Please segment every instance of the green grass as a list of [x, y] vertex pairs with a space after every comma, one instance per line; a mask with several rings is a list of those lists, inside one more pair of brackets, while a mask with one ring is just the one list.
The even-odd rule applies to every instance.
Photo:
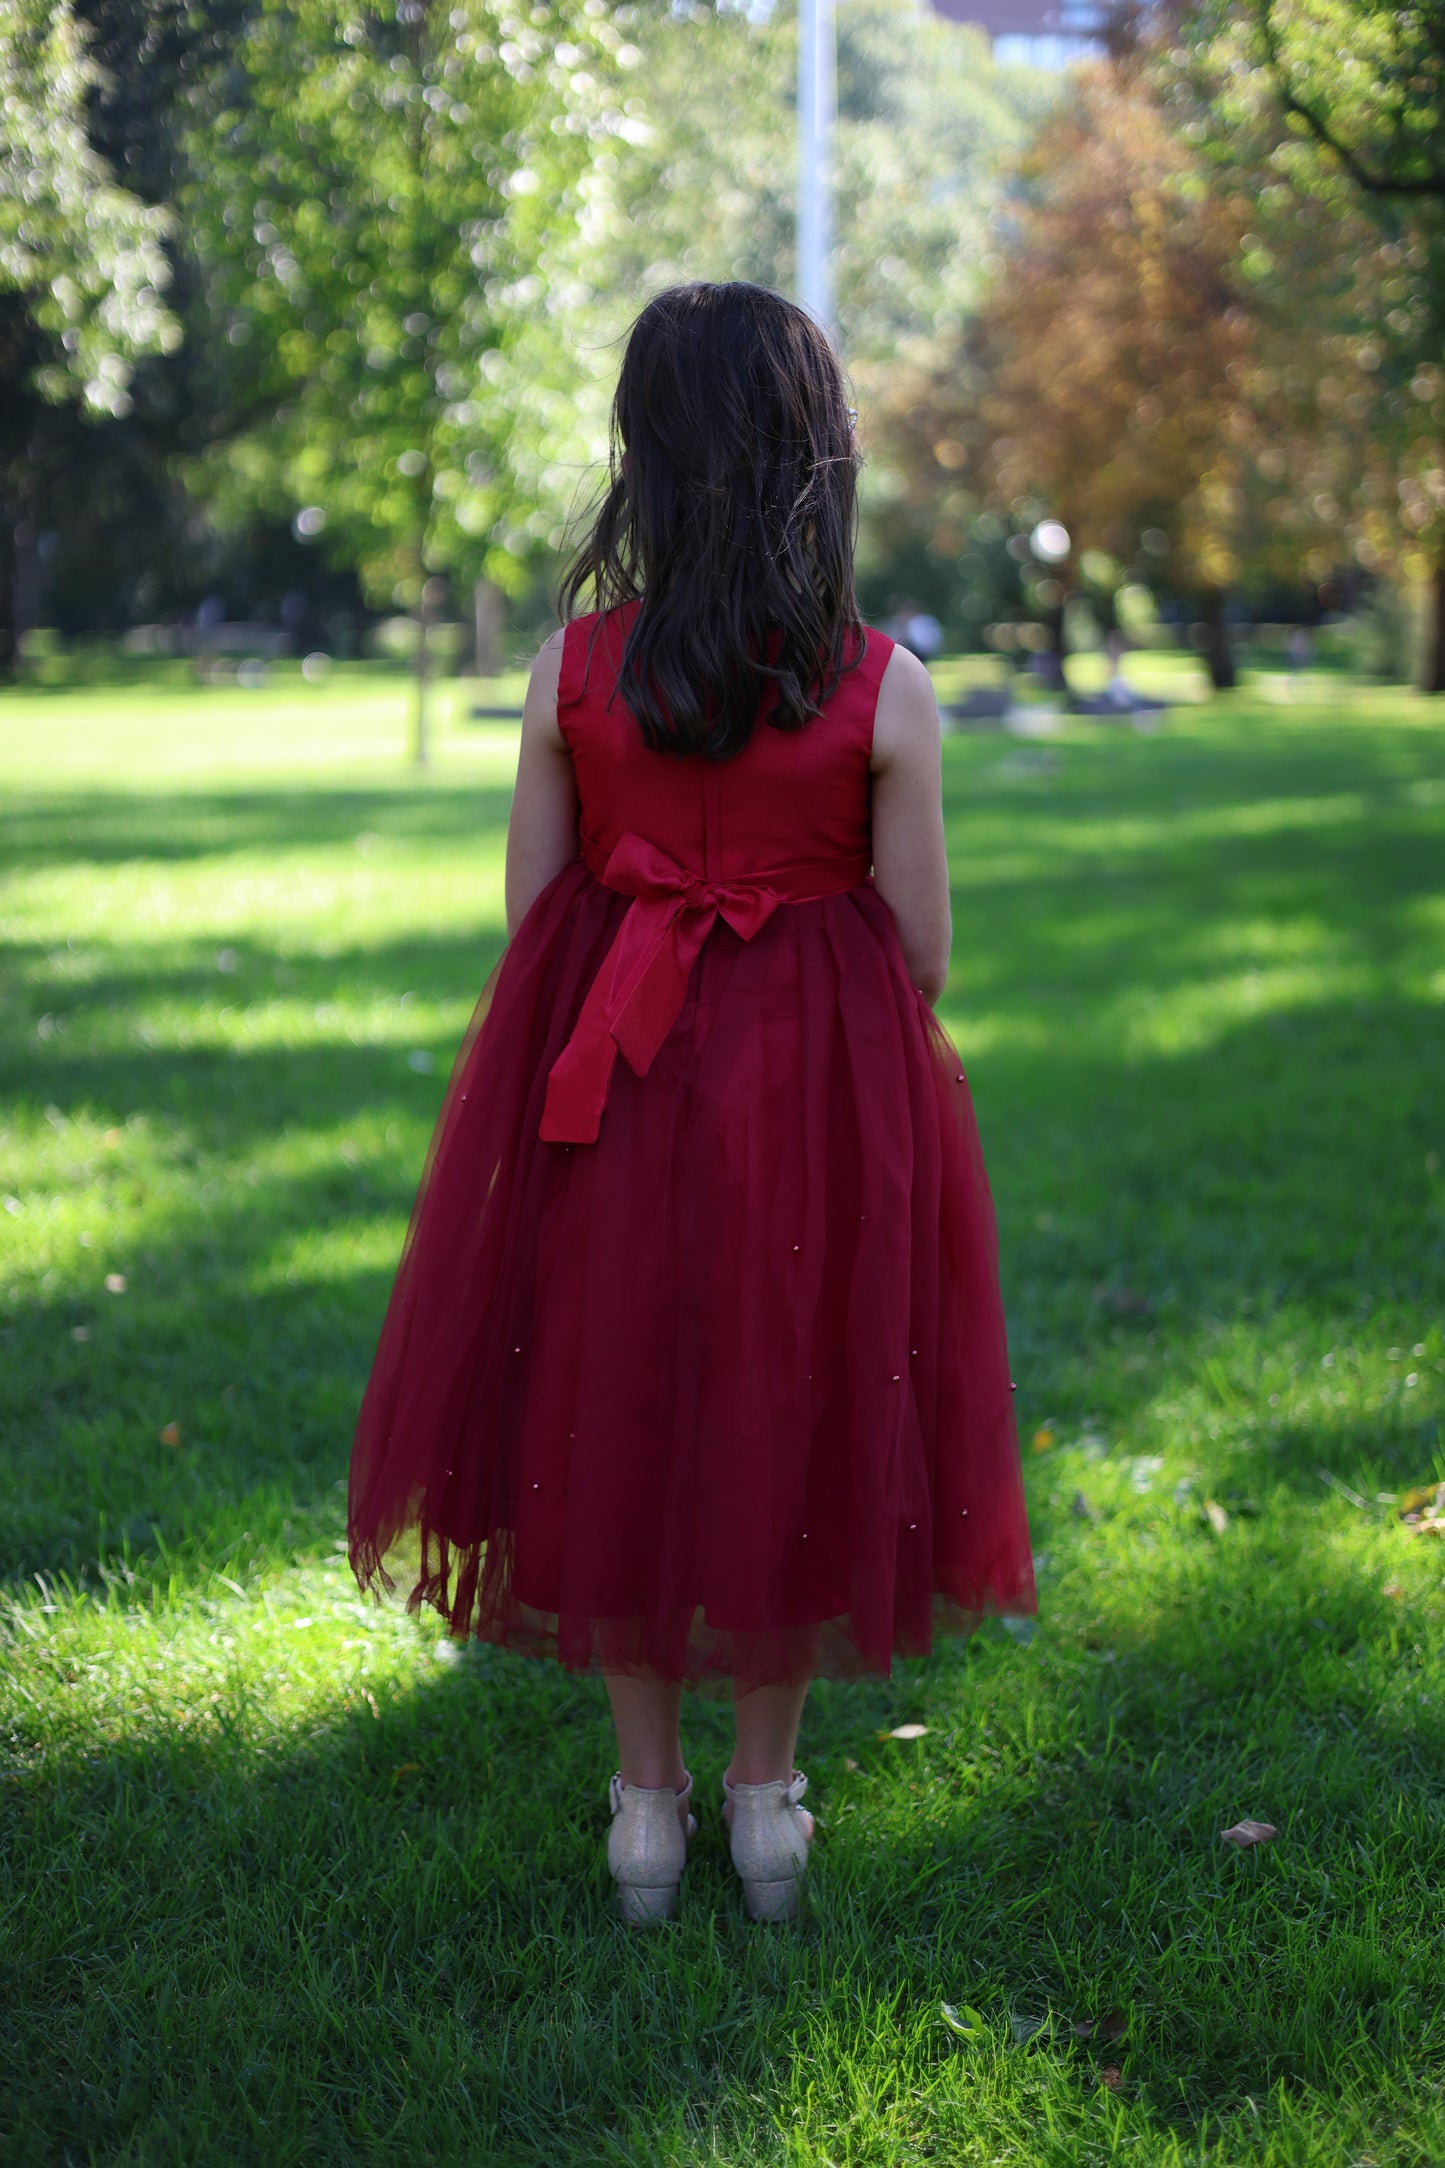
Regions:
[[[996, 1188], [1041, 1586], [1039, 1629], [993, 1627], [892, 1680], [818, 1688], [802, 1742], [823, 1824], [804, 1920], [794, 1932], [748, 1929], [709, 1807], [726, 1753], [727, 1710], [689, 1702], [687, 1739], [706, 1813], [675, 1929], [636, 1941], [610, 1923], [601, 1853], [610, 1744], [600, 1686], [488, 1651], [458, 1655], [432, 1629], [359, 1603], [340, 1554], [348, 1434], [447, 1064], [502, 935], [501, 853], [515, 738], [450, 718], [429, 780], [402, 771], [403, 690], [365, 670], [200, 697], [180, 683], [0, 698], [6, 962], [0, 1064], [0, 1574], [0, 2157], [12, 2163], [409, 2163], [884, 2168], [924, 2162], [1347, 2168], [1445, 2159], [1445, 1546], [1402, 1529], [1389, 1493], [1443, 1475], [1445, 1224], [1445, 729], [1428, 703], [1334, 684], [1287, 708], [1261, 696], [1178, 710], [1158, 737], [1075, 723], [1047, 749], [980, 735], [946, 747], [957, 939], [946, 1013], [968, 1060]], [[1241, 1855], [1218, 1839], [1242, 1815], [1278, 1824], [1276, 1844]], [[942, 2001], [979, 2009], [982, 2037], [954, 2037]], [[1073, 2027], [1117, 2010], [1123, 2037], [1079, 2038]]]

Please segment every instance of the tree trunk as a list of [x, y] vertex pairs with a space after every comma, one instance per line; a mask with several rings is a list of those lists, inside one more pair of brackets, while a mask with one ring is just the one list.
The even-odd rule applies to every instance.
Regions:
[[429, 731], [430, 716], [431, 632], [448, 593], [448, 583], [444, 577], [422, 575], [419, 604], [413, 618], [416, 628], [413, 752], [414, 764], [421, 769], [428, 765], [430, 752]]
[[42, 592], [41, 564], [38, 547], [39, 535], [34, 519], [23, 517], [14, 526], [11, 568], [13, 612], [13, 634], [17, 659], [25, 634], [38, 626], [41, 618]]
[[413, 662], [414, 672], [414, 696], [412, 752], [414, 766], [423, 769], [429, 764], [429, 669], [430, 661], [429, 640], [431, 609], [429, 594], [430, 582], [424, 580], [421, 595], [414, 617], [416, 636]]
[[1204, 622], [1206, 630], [1204, 655], [1214, 691], [1233, 690], [1238, 680], [1227, 618], [1225, 591], [1217, 586], [1205, 591], [1203, 599]]
[[1431, 579], [1433, 619], [1427, 648], [1422, 690], [1430, 694], [1445, 693], [1445, 553], [1437, 558]]
[[474, 613], [474, 664], [476, 677], [483, 678], [497, 674], [500, 666], [499, 639], [502, 623], [502, 598], [500, 590], [490, 581], [481, 578], [475, 584], [473, 593]]
[[1043, 682], [1052, 690], [1061, 692], [1068, 698], [1072, 698], [1066, 670], [1068, 655], [1066, 612], [1070, 590], [1057, 571], [1054, 578], [1063, 591], [1060, 601], [1042, 614], [1049, 641], [1043, 655]]
[[16, 673], [18, 628], [15, 601], [15, 570], [13, 536], [14, 527], [13, 516], [8, 507], [0, 506], [0, 679], [12, 679]]

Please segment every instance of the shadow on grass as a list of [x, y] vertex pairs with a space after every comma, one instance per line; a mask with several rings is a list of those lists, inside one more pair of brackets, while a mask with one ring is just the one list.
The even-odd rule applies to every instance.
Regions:
[[305, 779], [271, 788], [185, 791], [168, 798], [118, 792], [27, 792], [6, 810], [0, 863], [13, 873], [56, 865], [104, 866], [136, 861], [165, 864], [259, 852], [292, 852], [355, 845], [359, 836], [367, 849], [394, 843], [449, 842], [505, 830], [511, 799], [510, 784], [486, 786], [449, 781], [443, 786], [400, 786], [387, 774], [373, 788], [319, 787]]
[[[817, 1688], [802, 1743], [825, 1820], [803, 1923], [793, 1932], [748, 1929], [708, 1799], [727, 1753], [727, 1711], [690, 1701], [684, 1714], [703, 1816], [675, 1929], [633, 1940], [609, 1920], [601, 1852], [610, 1738], [598, 1686], [482, 1649], [369, 1709], [359, 1694], [305, 1736], [258, 1754], [228, 1736], [245, 1709], [60, 1766], [49, 1781], [9, 1787], [3, 1813], [52, 1898], [30, 1944], [30, 1994], [11, 2030], [21, 2131], [45, 2132], [45, 2157], [295, 2161], [370, 2159], [400, 2143], [419, 2159], [562, 2164], [773, 2160], [786, 2133], [799, 2160], [885, 2163], [959, 2157], [984, 2140], [1044, 2164], [1080, 2161], [1114, 2132], [1237, 2135], [1232, 2160], [1291, 2104], [1306, 2118], [1357, 2092], [1404, 2097], [1434, 2071], [1435, 1941], [1445, 1723], [1438, 1694], [1375, 1583], [1342, 1570], [1321, 1536], [1266, 1576], [1217, 1545], [1130, 1597], [1104, 1655], [1039, 1638], [1018, 1649], [992, 1629], [895, 1679]], [[1248, 1811], [1280, 1824], [1278, 1845], [1243, 1856], [1218, 1843], [1218, 1830]], [[989, 2042], [961, 2050], [937, 2015], [940, 1999], [982, 2007]], [[89, 1895], [83, 1911], [68, 1896], [61, 1863], [84, 1841]], [[927, 1739], [905, 1748], [877, 1733], [905, 1712], [928, 1720]], [[1071, 2025], [1117, 2009], [1123, 2037], [1080, 2043]], [[1119, 2096], [1100, 2090], [1104, 2062], [1123, 2068]]]
[[[1439, 1417], [1431, 1387], [1361, 1431], [1356, 1461], [1344, 1410], [1338, 1434], [1269, 1410], [1265, 1396], [1380, 1312], [1404, 1317], [1393, 1332], [1422, 1332], [1445, 1269], [1445, 1216], [1430, 1181], [1401, 1178], [1429, 1142], [1438, 1028], [1430, 1010], [1402, 1002], [1338, 1005], [1234, 1029], [1209, 1048], [1169, 1061], [1107, 1063], [1079, 1055], [1052, 1068], [995, 1055], [980, 1099], [1004, 1238], [1005, 1277], [1022, 1422], [1094, 1423], [1125, 1437], [1162, 1395], [1195, 1387], [1224, 1415], [1250, 1418], [1233, 1485], [1296, 1479], [1311, 1490], [1320, 1459], [1357, 1488], [1427, 1475]], [[120, 1254], [87, 1259], [90, 1287], [12, 1304], [1, 1327], [14, 1497], [0, 1571], [74, 1566], [93, 1553], [100, 1516], [113, 1532], [153, 1525], [174, 1542], [262, 1485], [286, 1484], [307, 1513], [324, 1505], [344, 1454], [451, 1046], [436, 1045], [437, 1075], [413, 1076], [396, 1047], [54, 1055], [42, 1091], [55, 1115], [122, 1120], [136, 1105], [175, 1110], [140, 1178], [101, 1151], [90, 1172], [105, 1184], [154, 1183], [140, 1231]], [[195, 1191], [194, 1154], [280, 1143], [298, 1113], [341, 1133], [336, 1150], [301, 1139], [296, 1155]], [[490, 952], [483, 942], [441, 943], [443, 975], [480, 980]], [[123, 1302], [102, 1292], [104, 1272], [120, 1266], [129, 1280]], [[158, 1431], [177, 1420], [188, 1443], [179, 1453], [157, 1444]], [[318, 1239], [335, 1258], [319, 1280], [306, 1257]], [[1079, 1103], [1094, 1113], [1084, 1130], [1070, 1123]]]
[[[338, 1676], [335, 1706], [271, 1737], [240, 1669], [215, 1697], [114, 1744], [52, 1747], [45, 1776], [0, 1786], [7, 1995], [1, 2078], [15, 2158], [231, 2163], [1164, 2162], [1224, 2131], [1221, 2158], [1262, 2159], [1271, 2128], [1321, 2118], [1319, 2141], [1270, 2159], [1326, 2167], [1402, 2137], [1400, 2159], [1445, 2158], [1427, 2097], [1440, 2058], [1441, 1672], [1417, 1608], [1339, 1531], [1358, 1526], [1317, 1468], [1369, 1494], [1428, 1472], [1437, 1410], [1371, 1389], [1365, 1403], [1289, 1408], [1290, 1380], [1354, 1335], [1423, 1331], [1445, 1264], [1439, 1186], [1422, 1177], [1438, 1136], [1439, 1011], [1390, 983], [1438, 860], [1414, 819], [1378, 828], [1372, 852], [1300, 831], [1131, 843], [1101, 872], [1038, 838], [986, 877], [1006, 937], [963, 945], [968, 989], [1008, 1019], [1048, 1021], [1046, 1045], [1004, 1040], [974, 1066], [1002, 1233], [1025, 1433], [1095, 1421], [1116, 1443], [1078, 1489], [1029, 1456], [1046, 1618], [1034, 1641], [991, 1630], [887, 1682], [820, 1688], [804, 1728], [826, 1825], [806, 1918], [796, 1935], [746, 1929], [707, 1799], [726, 1756], [726, 1712], [688, 1706], [705, 1825], [672, 1933], [633, 1943], [609, 1922], [601, 1858], [609, 1737], [599, 1689], [485, 1650], [366, 1699], [366, 1678]], [[158, 1110], [136, 1255], [95, 1261], [96, 1292], [51, 1293], [5, 1312], [5, 1387], [16, 1483], [4, 1564], [96, 1572], [126, 1527], [137, 1580], [127, 1600], [161, 1602], [235, 1547], [270, 1568], [328, 1548], [338, 1528], [347, 1437], [451, 1044], [416, 1078], [398, 1048], [288, 1046], [217, 1052], [47, 1041], [19, 1078], [24, 1106], [119, 1121]], [[1340, 952], [1370, 965], [1370, 993], [1211, 1025], [1208, 1039], [1172, 1056], [1128, 1054], [1087, 1027], [1112, 978], [1161, 995], [1216, 968], [1206, 921], [1226, 906], [1349, 928]], [[326, 997], [478, 988], [492, 954], [483, 935], [299, 960], [292, 986]], [[342, 842], [381, 828], [379, 799], [211, 793], [200, 851]], [[1133, 1434], [1187, 1426], [1183, 1441], [1206, 1489], [1230, 1509], [1216, 1540], [1196, 1502], [1151, 1525], [1118, 1469]], [[105, 973], [82, 995], [48, 992], [33, 953], [35, 1000], [107, 1013], [215, 992], [199, 943], [174, 970]], [[362, 1138], [359, 1163], [223, 1164], [293, 1129]], [[163, 854], [169, 813], [95, 813], [96, 860]], [[466, 833], [456, 796], [400, 794], [412, 837]], [[1216, 1833], [1242, 1814], [1280, 1826], [1274, 1848], [1237, 1856]], [[983, 2010], [989, 2041], [960, 2047], [938, 2016], [940, 1999]], [[72, 854], [58, 806], [37, 813], [29, 863]], [[1118, 2009], [1125, 2031], [1106, 2047], [1077, 2041], [1070, 2022]], [[1158, 781], [1151, 747], [1128, 748], [1119, 797]], [[1062, 823], [1104, 806], [1085, 786], [1042, 809]], [[194, 1187], [199, 1142], [224, 1155], [214, 1194]], [[304, 1261], [310, 1234], [338, 1238], [334, 1272]], [[1182, 792], [1208, 781], [1186, 747], [1169, 770]], [[1250, 768], [1254, 788], [1288, 790], [1285, 760]], [[266, 958], [238, 941], [244, 999]], [[907, 1717], [929, 1726], [913, 1746], [879, 1737]], [[125, 1302], [107, 1303], [100, 1274], [129, 1271]]]

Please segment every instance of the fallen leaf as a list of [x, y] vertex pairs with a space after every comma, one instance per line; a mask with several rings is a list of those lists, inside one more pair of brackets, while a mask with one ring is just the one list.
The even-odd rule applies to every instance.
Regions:
[[1203, 1510], [1208, 1522], [1215, 1534], [1222, 1535], [1229, 1525], [1229, 1514], [1218, 1502], [1211, 1498], [1206, 1498], [1203, 1502]]
[[1382, 1592], [1387, 1598], [1400, 1599], [1403, 1595], [1403, 1587], [1396, 1581], [1392, 1581], [1384, 1585]]
[[1138, 1291], [1127, 1287], [1111, 1288], [1105, 1283], [1100, 1283], [1094, 1288], [1092, 1298], [1095, 1303], [1109, 1308], [1114, 1314], [1122, 1316], [1147, 1314], [1152, 1308], [1151, 1298]]
[[1100, 2039], [1115, 2040], [1122, 2038], [1127, 2028], [1125, 2013], [1117, 2009], [1109, 2012], [1100, 2018], [1075, 2022], [1071, 2030], [1081, 2039], [1096, 2037]]
[[957, 2037], [974, 2040], [985, 2037], [986, 2029], [982, 2015], [971, 2006], [955, 2006], [944, 2001], [940, 2006], [941, 2015], [946, 2025]]
[[904, 1723], [880, 1735], [899, 1740], [913, 1740], [927, 1735], [929, 1727], [920, 1723]]
[[1431, 1484], [1410, 1488], [1399, 1497], [1397, 1513], [1402, 1520], [1427, 1508], [1437, 1512], [1445, 1505], [1445, 1484]]
[[1110, 2090], [1117, 2090], [1122, 2081], [1122, 2071], [1120, 2066], [1111, 2064], [1103, 2067], [1099, 2073], [1101, 2083]]
[[111, 1273], [106, 1275], [104, 1282], [105, 1290], [114, 1295], [119, 1295], [125, 1293], [127, 1288], [127, 1280], [125, 1275], [120, 1273]]
[[1246, 1818], [1235, 1825], [1220, 1832], [1221, 1838], [1241, 1849], [1248, 1848], [1273, 1841], [1278, 1835], [1277, 1827], [1267, 1823]]
[[1056, 1433], [1052, 1427], [1046, 1425], [1041, 1427], [1033, 1434], [1032, 1443], [1032, 1450], [1036, 1453], [1041, 1453], [1051, 1448], [1055, 1442]]
[[1016, 2015], [1011, 2015], [1010, 2020], [1011, 2037], [1014, 2045], [1023, 2045], [1045, 2030], [1050, 2022], [1048, 2017], [1035, 2017]]
[[403, 1776], [413, 1773], [418, 1773], [421, 1765], [412, 1761], [398, 1766], [392, 1773], [392, 1782], [394, 1783]]
[[844, 1764], [845, 1771], [851, 1774], [855, 1774], [859, 1772], [860, 1764], [856, 1761], [849, 1757], [845, 1757]]
[[160, 1431], [158, 1435], [160, 1442], [172, 1447], [179, 1447], [182, 1443], [182, 1436], [180, 1426], [173, 1421], [166, 1424]]

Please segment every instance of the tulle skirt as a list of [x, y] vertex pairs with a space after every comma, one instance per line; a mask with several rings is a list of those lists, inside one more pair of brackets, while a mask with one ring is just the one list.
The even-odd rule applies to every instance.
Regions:
[[990, 1201], [966, 1080], [949, 1039], [909, 981], [891, 913], [871, 884], [778, 911], [749, 942], [719, 921], [695, 965], [681, 1014], [644, 1078], [618, 1060], [596, 1144], [545, 1143], [537, 1136], [547, 1079], [629, 903], [576, 860], [540, 895], [491, 978], [451, 1078], [361, 1410], [351, 1464], [351, 1561], [362, 1584], [389, 1589], [388, 1554], [403, 1536], [414, 1544], [409, 1602], [435, 1605], [453, 1630], [588, 1669], [698, 1680], [715, 1673], [751, 1684], [888, 1669], [894, 1655], [926, 1654], [937, 1629], [968, 1631], [985, 1613], [1030, 1611], [1034, 1599]]

